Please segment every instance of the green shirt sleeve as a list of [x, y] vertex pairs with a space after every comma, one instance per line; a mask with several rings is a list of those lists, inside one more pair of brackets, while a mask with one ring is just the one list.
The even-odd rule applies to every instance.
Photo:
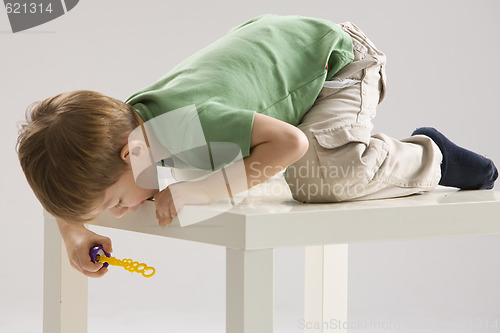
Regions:
[[239, 146], [243, 157], [250, 155], [250, 141], [252, 132], [254, 116], [256, 112], [255, 110], [247, 110], [233, 107], [218, 103], [211, 102], [205, 104], [201, 110], [199, 110], [199, 115], [202, 126], [207, 142], [232, 142]]

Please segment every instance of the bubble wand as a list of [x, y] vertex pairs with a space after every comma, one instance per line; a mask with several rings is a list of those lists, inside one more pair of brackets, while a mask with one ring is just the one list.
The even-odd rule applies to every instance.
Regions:
[[147, 266], [146, 264], [137, 262], [130, 259], [121, 259], [121, 260], [111, 256], [110, 254], [104, 251], [102, 245], [98, 245], [91, 248], [89, 252], [92, 262], [102, 262], [104, 267], [108, 267], [109, 265], [122, 267], [126, 270], [130, 272], [135, 272], [141, 274], [146, 278], [152, 277], [156, 273], [155, 268]]

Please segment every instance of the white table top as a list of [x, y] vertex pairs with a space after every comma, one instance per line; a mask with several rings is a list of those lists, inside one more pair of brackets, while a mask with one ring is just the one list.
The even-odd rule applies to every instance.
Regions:
[[202, 222], [182, 227], [174, 224], [163, 227], [158, 226], [155, 217], [154, 203], [148, 201], [133, 213], [129, 213], [119, 219], [115, 219], [108, 213], [103, 213], [91, 224], [115, 228], [207, 243], [242, 249], [257, 249], [290, 246], [297, 246], [405, 239], [416, 239], [432, 237], [491, 234], [500, 234], [500, 192], [490, 190], [470, 191], [458, 191], [452, 188], [439, 187], [433, 192], [400, 198], [339, 203], [315, 204], [303, 204], [292, 199], [288, 187], [282, 178], [275, 178], [251, 189], [246, 199], [231, 209]]

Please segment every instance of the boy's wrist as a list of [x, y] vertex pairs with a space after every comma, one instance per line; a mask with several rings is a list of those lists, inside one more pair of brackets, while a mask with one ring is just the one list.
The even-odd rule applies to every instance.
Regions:
[[76, 224], [66, 221], [62, 219], [56, 218], [56, 222], [57, 222], [60, 233], [63, 237], [72, 232], [76, 230], [79, 230], [86, 229], [85, 225], [81, 224]]

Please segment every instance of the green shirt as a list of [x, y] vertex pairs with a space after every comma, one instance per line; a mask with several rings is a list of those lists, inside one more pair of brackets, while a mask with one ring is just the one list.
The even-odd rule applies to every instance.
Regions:
[[331, 79], [337, 71], [354, 59], [351, 37], [337, 25], [327, 20], [297, 16], [264, 15], [248, 21], [230, 30], [228, 34], [186, 59], [157, 81], [128, 97], [125, 102], [133, 106], [142, 118], [147, 121], [166, 112], [195, 104], [205, 137], [207, 142], [229, 142], [237, 144], [241, 150], [242, 157], [249, 156], [253, 118], [256, 111], [297, 126], [304, 115], [312, 106], [320, 91], [325, 80]]

